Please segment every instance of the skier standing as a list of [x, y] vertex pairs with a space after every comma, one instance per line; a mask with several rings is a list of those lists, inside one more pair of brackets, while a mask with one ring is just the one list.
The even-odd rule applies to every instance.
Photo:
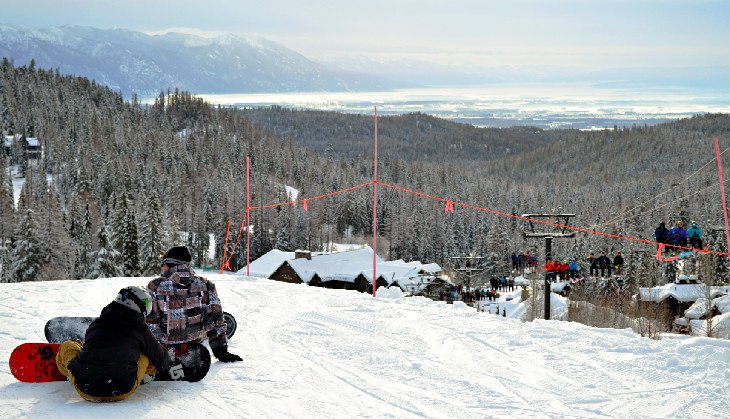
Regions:
[[162, 263], [162, 275], [149, 283], [147, 287], [152, 298], [152, 311], [146, 320], [152, 334], [163, 344], [172, 344], [208, 341], [214, 356], [221, 362], [233, 362], [242, 360], [239, 356], [228, 352], [225, 323], [223, 319], [221, 303], [213, 283], [204, 278], [197, 276], [190, 266], [191, 255], [186, 246], [172, 247], [164, 256]]
[[152, 307], [149, 294], [141, 287], [132, 286], [121, 289], [115, 300], [104, 308], [99, 317], [90, 324], [86, 332], [83, 346], [76, 341], [68, 340], [62, 343], [56, 357], [56, 363], [60, 372], [69, 379], [79, 395], [88, 401], [107, 402], [123, 400], [133, 393], [146, 375], [151, 377], [159, 370], [167, 370], [170, 366], [169, 356], [150, 332], [144, 322]]

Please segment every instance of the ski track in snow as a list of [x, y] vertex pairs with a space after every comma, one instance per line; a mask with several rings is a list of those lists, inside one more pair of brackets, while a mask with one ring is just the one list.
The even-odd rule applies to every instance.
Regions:
[[[3, 418], [36, 417], [86, 418], [113, 417], [188, 417], [194, 413], [216, 418], [235, 417], [433, 417], [437, 418], [508, 417], [728, 417], [730, 386], [730, 342], [703, 338], [669, 337], [659, 341], [642, 338], [626, 330], [599, 329], [568, 322], [538, 320], [528, 323], [419, 298], [373, 298], [369, 294], [280, 283], [268, 280], [212, 274], [204, 275], [215, 282], [225, 309], [236, 317], [239, 329], [229, 343], [231, 352], [241, 355], [245, 361], [228, 365], [214, 360], [207, 377], [199, 383], [155, 382], [142, 386], [126, 401], [110, 404], [98, 404], [82, 401], [67, 382], [32, 384], [18, 383], [10, 374], [6, 361], [0, 369], [0, 413]], [[95, 316], [126, 285], [146, 285], [150, 278], [115, 278], [89, 281], [1, 284], [0, 288], [13, 298], [0, 302], [0, 352], [7, 360], [12, 349], [22, 342], [43, 341], [44, 322], [54, 316]]]

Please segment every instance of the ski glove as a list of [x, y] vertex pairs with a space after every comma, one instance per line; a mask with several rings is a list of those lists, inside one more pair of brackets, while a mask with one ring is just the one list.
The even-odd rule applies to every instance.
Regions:
[[227, 346], [220, 346], [218, 347], [212, 348], [213, 355], [221, 362], [231, 362], [242, 361], [242, 358], [240, 356], [233, 354], [229, 352]]

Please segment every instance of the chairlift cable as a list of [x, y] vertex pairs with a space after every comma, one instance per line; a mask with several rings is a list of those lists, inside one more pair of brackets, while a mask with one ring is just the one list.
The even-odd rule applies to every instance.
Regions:
[[[657, 199], [661, 196], [670, 192], [674, 188], [680, 186], [701, 171], [714, 162], [716, 162], [716, 158], [713, 158], [679, 183], [673, 185], [668, 189], [641, 203], [625, 211], [612, 219], [600, 224], [595, 225], [589, 228], [594, 229], [601, 227], [604, 227], [613, 222], [624, 219], [630, 215], [626, 214], [636, 209], [641, 207], [646, 204]], [[686, 196], [678, 199], [683, 199], [705, 190], [715, 185], [710, 186], [705, 188], [692, 194]], [[730, 149], [730, 146], [720, 153], [720, 156]], [[653, 209], [661, 208], [667, 205], [667, 204], [657, 207], [653, 207]]]

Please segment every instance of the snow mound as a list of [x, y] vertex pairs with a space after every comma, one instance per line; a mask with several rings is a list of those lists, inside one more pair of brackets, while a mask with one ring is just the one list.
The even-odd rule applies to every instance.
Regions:
[[404, 294], [400, 288], [395, 286], [389, 287], [384, 287], [382, 286], [377, 289], [376, 294], [376, 299], [400, 299], [404, 298]]

